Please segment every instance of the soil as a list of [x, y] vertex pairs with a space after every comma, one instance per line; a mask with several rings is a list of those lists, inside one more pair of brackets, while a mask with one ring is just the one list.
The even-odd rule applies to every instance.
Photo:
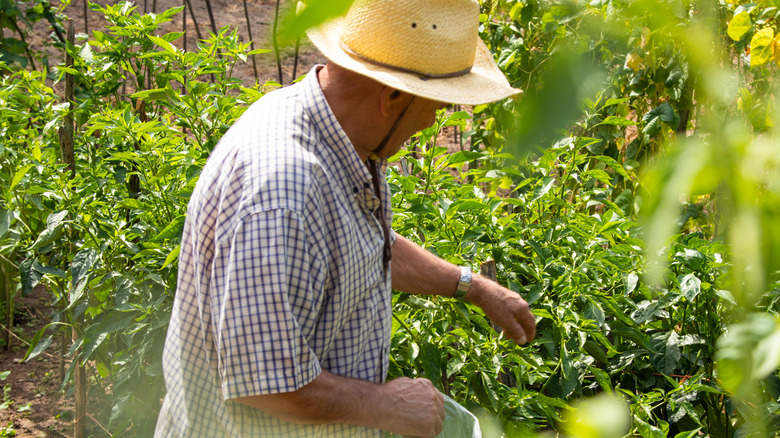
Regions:
[[[47, 324], [51, 313], [49, 293], [42, 287], [37, 287], [26, 297], [17, 297], [10, 347], [0, 346], [0, 373], [10, 372], [0, 384], [3, 389], [0, 402], [0, 437], [73, 437], [73, 396], [62, 390], [56, 341], [44, 353], [29, 361], [23, 362], [29, 342], [38, 330]], [[273, 51], [255, 56], [257, 76], [250, 58], [243, 64], [237, 64], [233, 75], [248, 85], [276, 81], [286, 85], [292, 82], [294, 68], [297, 76], [307, 73], [314, 65], [325, 63], [325, 59], [310, 43], [301, 41], [296, 64], [294, 46], [281, 49], [282, 80], [280, 81], [276, 59]], [[198, 41], [196, 22], [202, 36], [207, 39], [211, 28], [206, 0], [191, 0], [195, 20], [187, 9], [185, 24], [181, 13], [163, 26], [159, 34], [185, 31], [187, 50], [194, 50]], [[256, 48], [272, 49], [271, 36], [277, 0], [247, 0], [246, 4]], [[210, 0], [215, 24], [218, 29], [228, 25], [237, 29], [242, 41], [249, 41], [244, 4], [236, 1], [222, 0]], [[64, 14], [72, 20], [78, 38], [91, 37], [91, 30], [104, 30], [106, 23], [100, 11], [84, 10], [84, 0], [76, 0], [64, 8]], [[62, 62], [61, 53], [51, 46], [52, 30], [46, 22], [38, 22], [28, 40], [34, 50], [47, 52], [51, 66]], [[142, 0], [136, 3], [137, 12], [160, 12], [182, 5], [184, 0]], [[100, 418], [87, 419], [87, 436], [109, 436], [101, 429]], [[173, 42], [178, 48], [185, 48], [185, 42], [183, 38]], [[101, 5], [114, 4], [114, 1], [99, 0], [91, 2]], [[295, 3], [290, 0], [281, 1], [282, 10]], [[52, 9], [58, 8], [62, 2], [52, 0]]]
[[[10, 372], [0, 384], [3, 388], [3, 398], [0, 402], [0, 437], [68, 437], [73, 435], [73, 396], [62, 390], [57, 342], [39, 356], [23, 363], [29, 340], [47, 323], [51, 314], [50, 297], [44, 287], [37, 287], [26, 297], [17, 298], [14, 325], [10, 348], [0, 345], [0, 373]], [[247, 85], [276, 81], [286, 85], [292, 83], [294, 70], [296, 77], [305, 74], [316, 64], [324, 64], [327, 60], [307, 41], [302, 41], [298, 53], [296, 66], [295, 48], [287, 47], [280, 50], [282, 77], [280, 81], [276, 59], [273, 51], [256, 56], [257, 75], [251, 60], [236, 66], [233, 74]], [[195, 16], [194, 21], [188, 9], [184, 24], [181, 13], [162, 27], [160, 35], [185, 30], [186, 46], [190, 51], [197, 46], [196, 22], [204, 38], [212, 30], [206, 0], [190, 0]], [[271, 37], [277, 0], [247, 0], [246, 4], [256, 48], [272, 49]], [[250, 41], [243, 2], [225, 0], [210, 0], [216, 28], [230, 25], [238, 30], [242, 41]], [[77, 34], [81, 33], [82, 40], [94, 30], [103, 30], [106, 24], [100, 12], [89, 10], [85, 13], [83, 0], [77, 0], [64, 8], [64, 14], [72, 20]], [[53, 30], [40, 21], [28, 41], [35, 50], [48, 52], [50, 65], [62, 63], [61, 54], [50, 45]], [[182, 5], [182, 0], [144, 0], [136, 4], [138, 12], [160, 12]], [[437, 145], [446, 145], [452, 150], [459, 150], [458, 133], [450, 126], [439, 138]], [[87, 422], [87, 436], [110, 436], [100, 428], [99, 419], [90, 416]], [[281, 2], [283, 11], [296, 1], [286, 0]], [[186, 47], [183, 38], [173, 43], [180, 48]], [[59, 8], [61, 1], [51, 0], [53, 9]], [[115, 2], [98, 0], [93, 3], [104, 5]]]
[[0, 437], [64, 437], [72, 435], [73, 402], [61, 389], [59, 373], [59, 361], [54, 352], [58, 351], [58, 346], [53, 344], [49, 349], [30, 361], [22, 362], [28, 348], [28, 341], [34, 337], [35, 333], [46, 325], [51, 314], [49, 293], [42, 287], [36, 287], [28, 296], [15, 299], [14, 327], [11, 331], [10, 345], [0, 346], [0, 372], [10, 373], [0, 383], [3, 388], [2, 403], [0, 407]]

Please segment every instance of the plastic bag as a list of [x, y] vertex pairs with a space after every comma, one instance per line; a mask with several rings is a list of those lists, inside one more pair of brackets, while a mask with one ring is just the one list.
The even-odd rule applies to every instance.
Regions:
[[481, 438], [482, 436], [478, 420], [472, 413], [448, 396], [443, 394], [445, 402], [445, 408], [446, 414], [443, 431], [436, 437], [445, 438]]
[[[481, 432], [477, 418], [469, 411], [447, 395], [442, 394], [445, 402], [445, 410], [446, 414], [443, 426], [443, 431], [436, 438], [482, 438]], [[401, 438], [401, 435], [388, 433], [386, 431], [385, 438]]]

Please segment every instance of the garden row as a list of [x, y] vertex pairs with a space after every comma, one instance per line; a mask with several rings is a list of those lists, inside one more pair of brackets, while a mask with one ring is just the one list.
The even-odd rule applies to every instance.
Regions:
[[[418, 135], [390, 169], [396, 230], [448, 260], [481, 268], [527, 298], [538, 320], [537, 341], [522, 348], [502, 338], [480, 311], [460, 302], [395, 294], [390, 376], [423, 376], [481, 416], [486, 436], [525, 436], [549, 429], [580, 436], [775, 436], [780, 426], [780, 339], [778, 270], [780, 243], [776, 91], [777, 8], [768, 3], [742, 5], [664, 0], [567, 2], [483, 0], [480, 32], [513, 84], [526, 90], [523, 99], [441, 114], [435, 126]], [[5, 315], [13, 315], [13, 300], [44, 283], [56, 309], [48, 326], [31, 341], [30, 358], [57, 344], [69, 366], [65, 381], [98, 386], [93, 415], [113, 436], [150, 436], [162, 396], [161, 351], [175, 287], [180, 236], [189, 195], [212, 148], [245, 108], [277, 85], [249, 86], [232, 77], [232, 68], [252, 53], [229, 28], [212, 35], [191, 52], [176, 47], [181, 33], [158, 35], [159, 26], [182, 9], [144, 16], [123, 3], [99, 9], [111, 25], [66, 48], [72, 60], [47, 73], [6, 65], [0, 88], [0, 261]], [[452, 154], [436, 143], [439, 129], [454, 125], [463, 131], [463, 149]], [[593, 404], [610, 406], [596, 417], [585, 414]], [[51, 80], [67, 85], [64, 97], [53, 92]]]

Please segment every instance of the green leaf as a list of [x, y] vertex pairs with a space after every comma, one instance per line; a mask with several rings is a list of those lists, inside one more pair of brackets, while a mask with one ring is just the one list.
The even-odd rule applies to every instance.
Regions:
[[679, 279], [680, 289], [681, 294], [686, 297], [689, 302], [693, 302], [696, 297], [701, 291], [701, 281], [694, 273], [690, 273]]
[[569, 396], [577, 387], [579, 383], [579, 374], [564, 344], [562, 344], [561, 349], [560, 367], [561, 373], [560, 383], [562, 392], [562, 397], [565, 398]]
[[169, 254], [160, 269], [163, 269], [172, 263], [173, 261], [178, 260], [178, 257], [180, 253], [181, 246], [177, 245]]
[[168, 96], [165, 88], [159, 88], [155, 89], [144, 90], [134, 93], [129, 97], [133, 98], [140, 99], [147, 102], [158, 101], [163, 101], [168, 100]]
[[[93, 267], [99, 255], [97, 250], [93, 248], [87, 248], [76, 253], [71, 264], [71, 285], [74, 290], [82, 283], [86, 284], [85, 280], [89, 272]], [[72, 296], [71, 303], [75, 300]]]
[[583, 172], [583, 176], [587, 176], [605, 184], [612, 186], [611, 178], [609, 174], [603, 170], [599, 169], [594, 169]]
[[750, 62], [751, 68], [765, 64], [773, 59], [774, 55], [774, 30], [770, 27], [765, 27], [754, 34], [750, 43]]
[[607, 372], [597, 367], [591, 366], [589, 364], [588, 368], [594, 375], [596, 381], [599, 385], [604, 391], [612, 391], [613, 389], [609, 375]]
[[83, 45], [79, 52], [79, 57], [85, 62], [89, 64], [93, 63], [94, 61], [94, 55], [90, 45], [89, 43]]
[[3, 237], [10, 227], [11, 223], [14, 218], [14, 212], [10, 210], [0, 209], [0, 238]]
[[67, 326], [67, 324], [60, 322], [51, 322], [38, 331], [30, 342], [28, 349], [22, 361], [28, 361], [37, 356], [50, 346], [52, 341], [52, 336], [50, 335], [41, 342], [41, 339], [45, 333], [50, 327]]
[[585, 318], [595, 321], [598, 327], [603, 325], [605, 321], [605, 315], [604, 311], [600, 305], [594, 300], [588, 297], [588, 304], [585, 309], [584, 314]]
[[437, 346], [426, 341], [423, 341], [420, 351], [420, 357], [425, 375], [436, 387], [441, 389], [442, 360], [440, 351]]
[[155, 242], [161, 242], [165, 240], [174, 239], [180, 238], [183, 231], [184, 224], [186, 217], [185, 215], [181, 215], [177, 217], [160, 232], [153, 240]]
[[33, 269], [33, 265], [37, 264], [37, 260], [30, 258], [20, 262], [19, 268], [22, 290], [22, 295], [25, 296], [29, 294], [40, 279], [41, 277], [40, 273]]
[[478, 201], [472, 200], [467, 200], [463, 201], [455, 201], [450, 207], [450, 211], [467, 211], [482, 210], [487, 209], [488, 205]]
[[610, 167], [613, 171], [629, 180], [630, 176], [626, 171], [623, 165], [613, 158], [608, 156], [602, 155], [591, 157], [605, 164]]
[[175, 47], [168, 41], [162, 38], [155, 36], [151, 35], [147, 35], [148, 39], [165, 50], [167, 52], [174, 55], [177, 51]]
[[701, 429], [701, 427], [698, 428], [693, 430], [681, 432], [677, 434], [676, 434], [674, 438], [692, 438], [698, 436]]
[[2, 371], [4, 372], [0, 372], [0, 380], [6, 380], [9, 376], [11, 372], [12, 371]]
[[528, 202], [534, 202], [542, 198], [546, 194], [547, 194], [554, 185], [555, 179], [551, 177], [543, 177], [541, 180], [541, 184], [535, 188], [532, 199]]
[[284, 42], [292, 41], [301, 36], [307, 29], [316, 27], [335, 17], [345, 15], [352, 4], [354, 0], [308, 0], [303, 8], [298, 11], [291, 11], [283, 22], [279, 35], [279, 39]]
[[651, 355], [651, 361], [657, 370], [667, 375], [672, 374], [678, 368], [682, 353], [679, 344], [679, 337], [676, 332], [672, 330], [667, 333], [662, 333], [654, 336], [650, 339], [658, 353]]
[[736, 42], [742, 39], [742, 37], [752, 29], [753, 24], [748, 11], [744, 10], [737, 14], [736, 14], [728, 24], [727, 33], [730, 38]]
[[628, 273], [625, 278], [625, 286], [624, 293], [627, 295], [635, 290], [639, 280], [639, 276], [634, 273]]
[[661, 121], [669, 124], [673, 123], [675, 119], [675, 112], [671, 105], [667, 102], [664, 102], [651, 110], [643, 116], [643, 120], [646, 124], [642, 131], [649, 137], [657, 135], [661, 128]]
[[602, 121], [602, 122], [597, 125], [607, 125], [623, 127], [632, 126], [639, 124], [638, 123], [629, 119], [623, 117], [615, 116], [609, 116]]
[[720, 289], [715, 292], [717, 296], [721, 297], [723, 299], [733, 305], [736, 306], [737, 304], [736, 300], [734, 296], [731, 292], [727, 290]]
[[9, 187], [9, 191], [13, 191], [15, 187], [19, 184], [26, 175], [31, 168], [35, 167], [31, 164], [20, 167], [18, 170], [17, 170], [12, 179], [11, 183]]
[[126, 208], [133, 210], [143, 210], [145, 205], [136, 199], [132, 198], [124, 198], [119, 202], [118, 206]]
[[49, 215], [47, 219], [47, 228], [39, 234], [36, 240], [30, 248], [32, 250], [43, 247], [53, 242], [61, 236], [65, 220], [68, 214], [67, 210], [56, 212], [54, 212]]
[[659, 428], [654, 426], [635, 416], [634, 416], [633, 420], [636, 427], [637, 431], [641, 437], [646, 438], [666, 438], [666, 434]]

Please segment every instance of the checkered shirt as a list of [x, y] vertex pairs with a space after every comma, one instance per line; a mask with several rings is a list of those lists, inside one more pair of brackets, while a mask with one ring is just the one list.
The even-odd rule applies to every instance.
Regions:
[[[331, 112], [317, 80], [316, 70], [312, 70], [302, 82], [270, 93], [251, 106], [222, 139], [207, 162], [190, 201], [181, 244], [177, 290], [162, 361], [167, 391], [157, 425], [156, 437], [382, 437], [381, 431], [348, 425], [296, 425], [283, 421], [231, 400], [240, 397], [295, 391], [310, 382], [325, 368], [333, 374], [382, 383], [387, 373], [391, 323], [391, 285], [382, 268], [383, 232], [373, 212], [378, 207], [369, 172]], [[391, 224], [390, 192], [382, 175], [383, 211]]]

